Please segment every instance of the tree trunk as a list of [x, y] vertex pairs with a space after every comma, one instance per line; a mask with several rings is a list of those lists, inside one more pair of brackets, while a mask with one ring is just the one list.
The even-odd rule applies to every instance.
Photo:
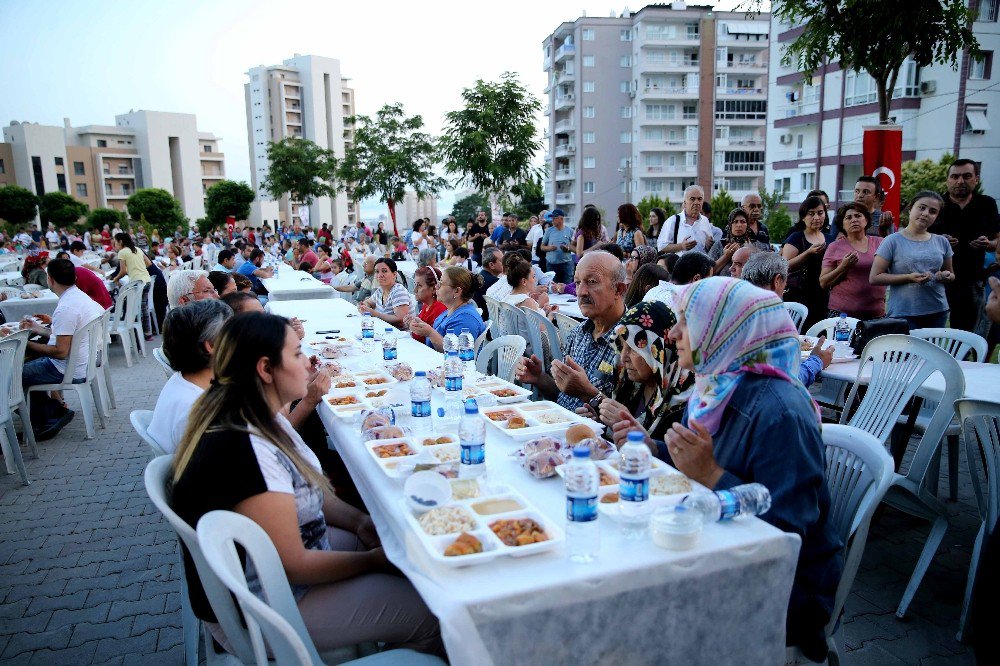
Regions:
[[876, 79], [879, 110], [879, 120], [880, 124], [888, 124], [889, 114], [889, 106], [891, 98], [891, 91], [887, 91], [887, 81], [884, 79]]
[[499, 198], [496, 192], [491, 191], [488, 196], [490, 208], [490, 221], [495, 222], [500, 215], [499, 210]]
[[393, 234], [398, 237], [399, 235], [397, 224], [397, 220], [395, 208], [395, 200], [391, 198], [387, 200], [387, 202], [393, 227]]

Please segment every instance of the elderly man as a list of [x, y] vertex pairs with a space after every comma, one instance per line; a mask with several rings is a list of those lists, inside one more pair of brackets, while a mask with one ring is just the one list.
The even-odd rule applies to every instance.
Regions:
[[209, 273], [203, 270], [179, 270], [172, 273], [169, 278], [167, 285], [167, 296], [170, 307], [175, 308], [191, 302], [209, 299], [218, 299], [219, 295], [214, 286], [208, 277]]
[[742, 198], [741, 206], [747, 213], [749, 218], [748, 233], [755, 240], [766, 244], [770, 243], [769, 231], [766, 225], [762, 223], [763, 207], [762, 199], [759, 194], [753, 193], [749, 193]]
[[732, 256], [730, 267], [730, 275], [734, 278], [741, 278], [744, 267], [746, 263], [752, 255], [756, 253], [756, 249], [750, 246], [741, 246]]
[[339, 286], [334, 286], [335, 290], [342, 293], [354, 294], [355, 301], [359, 303], [370, 297], [374, 287], [374, 268], [376, 259], [372, 256], [367, 256], [364, 260], [362, 271], [356, 273], [356, 278], [353, 282]]
[[565, 362], [553, 361], [551, 365], [551, 375], [545, 373], [541, 362], [536, 355], [519, 360], [514, 372], [520, 381], [536, 385], [543, 396], [549, 399], [555, 398], [560, 405], [574, 411], [586, 402], [597, 411], [601, 402], [610, 392], [616, 381], [615, 359], [617, 352], [615, 341], [615, 327], [625, 312], [624, 295], [627, 286], [625, 267], [612, 254], [602, 251], [593, 251], [582, 258], [576, 269], [575, 281], [579, 306], [587, 320], [570, 332], [564, 344]]
[[[742, 278], [760, 288], [771, 291], [783, 300], [788, 277], [788, 261], [779, 254], [771, 252], [756, 252], [747, 261], [742, 270]], [[803, 385], [807, 387], [814, 383], [818, 374], [832, 362], [834, 347], [822, 349], [826, 340], [825, 336], [820, 336], [807, 358], [802, 361], [799, 371], [799, 378]]]
[[485, 299], [485, 296], [491, 288], [500, 281], [500, 278], [504, 275], [502, 262], [503, 258], [503, 253], [498, 249], [494, 247], [489, 247], [484, 249], [482, 256], [484, 263], [482, 268], [479, 273], [483, 281], [482, 287], [476, 291], [473, 297], [476, 304], [480, 309], [484, 319], [488, 319], [488, 310]]
[[681, 212], [667, 219], [664, 223], [657, 240], [657, 251], [681, 253], [692, 250], [707, 253], [714, 242], [713, 227], [710, 221], [702, 212], [704, 201], [704, 191], [700, 186], [692, 185], [687, 188], [684, 193], [683, 208]]

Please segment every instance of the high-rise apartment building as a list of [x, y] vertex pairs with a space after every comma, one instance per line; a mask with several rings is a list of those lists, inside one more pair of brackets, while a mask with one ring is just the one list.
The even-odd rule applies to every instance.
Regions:
[[418, 219], [430, 218], [432, 225], [441, 226], [437, 214], [437, 206], [438, 198], [435, 194], [420, 198], [414, 191], [407, 191], [401, 204], [397, 206], [397, 224], [400, 229], [412, 227], [413, 222]]
[[653, 195], [679, 202], [687, 185], [700, 184], [708, 196], [725, 188], [736, 200], [763, 185], [769, 37], [769, 14], [750, 17], [740, 12], [717, 12], [708, 7], [675, 2], [670, 5], [656, 5], [610, 17], [584, 17], [561, 25], [543, 41], [548, 99], [547, 161], [551, 172], [546, 185], [546, 201], [565, 210], [571, 223], [575, 223], [584, 204], [592, 203], [604, 211], [609, 226], [619, 204]]
[[[772, 21], [772, 32], [776, 43], [770, 55], [773, 85], [769, 88], [767, 188], [784, 191], [790, 206], [796, 207], [811, 189], [824, 189], [836, 205], [852, 201], [855, 181], [862, 172], [862, 142], [864, 128], [879, 123], [876, 85], [868, 73], [843, 70], [838, 62], [830, 63], [816, 71], [808, 81], [794, 66], [781, 65], [782, 49], [804, 29]], [[958, 71], [944, 64], [921, 68], [908, 59], [900, 71], [890, 107], [890, 119], [902, 127], [903, 160], [938, 159], [945, 153], [984, 162], [981, 171], [985, 193], [1000, 195], [1000, 170], [994, 166], [997, 149], [999, 128], [992, 128], [1000, 111], [1000, 89], [992, 78], [993, 55], [1000, 52], [1000, 38], [997, 23], [1000, 0], [981, 0], [973, 30], [984, 53], [979, 61], [960, 53]]]
[[15, 121], [3, 128], [4, 143], [0, 145], [0, 185], [17, 184], [39, 195], [55, 191], [67, 193], [84, 202], [91, 208], [106, 207], [124, 210], [128, 197], [143, 188], [163, 188], [179, 200], [185, 215], [193, 221], [205, 216], [204, 198], [207, 189], [225, 177], [224, 155], [219, 149], [219, 138], [210, 133], [198, 131], [196, 117], [192, 114], [140, 110], [118, 115], [114, 126], [92, 125], [73, 127], [66, 118], [62, 127]]
[[[280, 65], [253, 67], [247, 73], [249, 80], [245, 85], [245, 95], [251, 174], [257, 198], [252, 206], [251, 223], [279, 225], [302, 221], [303, 204], [291, 200], [288, 194], [276, 201], [262, 188], [269, 172], [268, 145], [290, 137], [306, 138], [342, 158], [348, 145], [353, 141], [353, 129], [344, 121], [355, 113], [354, 90], [348, 86], [350, 80], [342, 77], [339, 59], [297, 54]], [[359, 212], [356, 202], [350, 201], [344, 193], [333, 197], [324, 197], [313, 202], [306, 216], [310, 225], [318, 227], [325, 222], [339, 231], [343, 226], [357, 221]]]

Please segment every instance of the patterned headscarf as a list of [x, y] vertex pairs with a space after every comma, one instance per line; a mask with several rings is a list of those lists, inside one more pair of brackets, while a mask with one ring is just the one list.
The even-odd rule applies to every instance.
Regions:
[[743, 280], [724, 277], [712, 277], [694, 283], [682, 291], [677, 298], [678, 311], [682, 313], [686, 322], [696, 376], [694, 389], [688, 403], [688, 418], [698, 420], [712, 435], [718, 430], [723, 412], [744, 375], [750, 373], [781, 378], [792, 383], [810, 400], [819, 421], [819, 412], [805, 388], [798, 379], [800, 360], [800, 344], [796, 330], [782, 302], [775, 294], [758, 288]]
[[653, 263], [656, 259], [657, 254], [656, 249], [648, 245], [638, 245], [632, 250], [638, 254], [638, 261], [634, 271], [637, 271], [642, 266], [648, 263]]
[[35, 249], [30, 251], [25, 257], [22, 270], [22, 273], [26, 278], [35, 268], [43, 266], [48, 259], [49, 255], [48, 251]]

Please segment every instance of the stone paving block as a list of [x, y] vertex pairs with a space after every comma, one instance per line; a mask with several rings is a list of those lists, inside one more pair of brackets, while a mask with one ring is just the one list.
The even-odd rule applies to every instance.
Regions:
[[33, 654], [29, 663], [33, 665], [48, 666], [55, 664], [66, 666], [92, 663], [97, 647], [97, 640], [79, 646], [58, 650], [39, 650]]
[[884, 616], [874, 615], [865, 615], [857, 617], [849, 622], [845, 622], [842, 626], [841, 638], [850, 649], [855, 650], [863, 647], [864, 643], [875, 638], [880, 638], [886, 640], [895, 640], [903, 637], [907, 634], [905, 627], [895, 625]]
[[139, 655], [154, 653], [156, 649], [158, 637], [158, 633], [155, 629], [138, 636], [116, 636], [99, 641], [94, 657], [94, 663], [99, 663], [105, 659], [109, 660], [120, 657], [124, 660], [133, 659], [130, 663], [139, 663]]
[[167, 649], [158, 644], [156, 653], [145, 656], [141, 660], [142, 666], [175, 666], [183, 663], [184, 659], [183, 645], [177, 644]]
[[134, 601], [116, 601], [112, 602], [111, 609], [108, 616], [108, 621], [114, 621], [121, 618], [129, 617], [136, 618], [141, 615], [152, 615], [162, 613], [164, 609], [166, 600], [166, 594], [158, 596]]
[[845, 666], [887, 666], [908, 663], [893, 655], [892, 652], [879, 645], [869, 645], [863, 648], [849, 652], [844, 655], [844, 662]]
[[20, 633], [38, 633], [46, 630], [51, 618], [53, 614], [53, 610], [47, 610], [30, 615], [18, 618], [9, 619], [4, 621], [3, 632], [12, 635]]
[[89, 623], [83, 623], [76, 625], [73, 629], [72, 637], [68, 644], [70, 647], [83, 644], [89, 641], [129, 636], [133, 621], [133, 617], [126, 617], [113, 622]]
[[[165, 628], [176, 629], [179, 635], [181, 624], [181, 620], [179, 614], [168, 612], [162, 612], [157, 614], [142, 614], [136, 616], [132, 629], [132, 635], [139, 635], [151, 629], [161, 629]], [[164, 642], [161, 636], [160, 643]]]
[[65, 609], [76, 609], [83, 608], [86, 603], [87, 594], [84, 590], [68, 595], [36, 596], [28, 607], [27, 614], [33, 614], [44, 610]]
[[68, 626], [59, 629], [34, 633], [22, 633], [12, 635], [0, 658], [6, 661], [24, 653], [45, 649], [60, 649], [68, 647], [72, 631]]
[[60, 628], [66, 626], [74, 626], [80, 623], [87, 623], [96, 624], [104, 622], [108, 619], [108, 614], [111, 607], [111, 602], [104, 602], [99, 604], [75, 610], [60, 609], [53, 612], [46, 629], [51, 630]]

